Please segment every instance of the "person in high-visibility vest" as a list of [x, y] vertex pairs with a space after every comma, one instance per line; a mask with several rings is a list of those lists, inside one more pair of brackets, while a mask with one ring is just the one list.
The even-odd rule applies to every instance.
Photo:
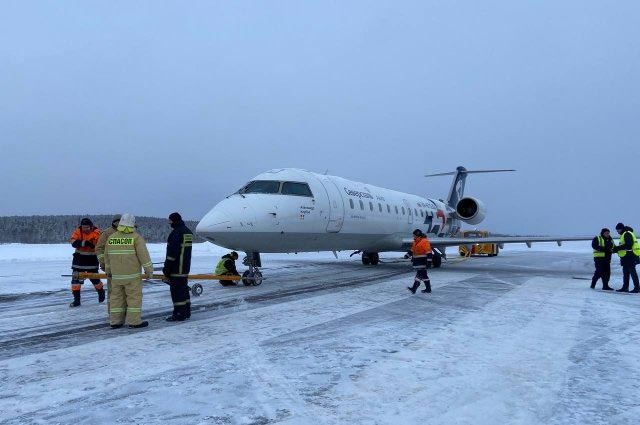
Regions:
[[[238, 272], [235, 265], [235, 261], [239, 258], [238, 253], [233, 251], [228, 254], [224, 255], [218, 263], [214, 273], [221, 276], [225, 275], [234, 276], [239, 276]], [[220, 284], [223, 286], [233, 286], [237, 285], [237, 282], [232, 280], [219, 280]]]
[[614, 246], [614, 242], [610, 235], [610, 230], [607, 228], [603, 228], [600, 233], [600, 235], [595, 237], [592, 241], [592, 246], [594, 259], [595, 269], [591, 284], [591, 289], [595, 289], [596, 284], [599, 279], [602, 279], [603, 286], [601, 290], [614, 290], [608, 284], [610, 278], [611, 270], [610, 266], [612, 254], [612, 250]]
[[[426, 235], [419, 229], [415, 229], [413, 232], [414, 240], [410, 254], [412, 258], [412, 265], [414, 270], [416, 270], [413, 286], [406, 288], [414, 294], [423, 281], [426, 287], [421, 292], [426, 293], [430, 293], [431, 291], [430, 279], [427, 274], [427, 268], [431, 265], [433, 254], [430, 243]], [[408, 258], [409, 254], [404, 257]]]
[[[618, 223], [615, 228], [620, 235], [620, 240], [618, 246], [613, 246], [613, 252], [618, 253], [623, 271], [623, 286], [617, 292], [629, 292], [636, 293], [640, 292], [640, 285], [638, 275], [636, 269], [636, 265], [640, 257], [640, 246], [632, 228], [626, 226], [622, 223]], [[631, 277], [635, 286], [633, 290], [629, 291], [629, 281]]]

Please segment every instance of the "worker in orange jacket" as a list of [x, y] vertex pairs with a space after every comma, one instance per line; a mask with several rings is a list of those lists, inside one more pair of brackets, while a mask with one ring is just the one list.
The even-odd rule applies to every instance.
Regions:
[[[76, 249], [73, 255], [72, 268], [73, 272], [80, 272], [97, 273], [99, 264], [95, 250], [97, 244], [100, 237], [100, 230], [93, 225], [92, 221], [88, 218], [83, 218], [79, 226], [70, 237], [71, 245]], [[72, 279], [71, 284], [71, 288], [74, 300], [69, 307], [77, 307], [81, 305], [81, 286], [84, 282], [84, 279]], [[98, 300], [101, 304], [105, 299], [105, 293], [102, 282], [98, 279], [90, 279], [93, 285], [98, 294]]]
[[427, 269], [431, 264], [433, 257], [433, 252], [429, 241], [427, 237], [420, 229], [413, 230], [414, 240], [411, 252], [404, 257], [408, 258], [411, 255], [413, 268], [416, 270], [413, 286], [406, 288], [414, 294], [423, 281], [426, 287], [420, 292], [427, 293], [431, 293], [431, 289], [430, 280], [427, 274]]

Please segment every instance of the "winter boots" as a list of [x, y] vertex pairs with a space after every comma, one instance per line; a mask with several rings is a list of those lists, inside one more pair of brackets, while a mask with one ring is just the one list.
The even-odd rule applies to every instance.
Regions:
[[143, 328], [148, 326], [149, 325], [148, 321], [142, 321], [142, 322], [136, 325], [129, 325], [129, 328]]
[[428, 279], [424, 281], [425, 285], [425, 289], [424, 289], [420, 292], [425, 293], [431, 293], [431, 289], [430, 280]]
[[420, 285], [420, 281], [419, 280], [415, 280], [413, 286], [411, 287], [407, 287], [408, 290], [414, 294], [415, 294], [417, 289], [418, 289]]
[[[81, 305], [81, 293], [78, 289], [78, 291], [72, 291], [72, 292], [74, 299], [72, 303], [71, 302], [70, 307], [77, 307]], [[96, 289], [96, 290], [98, 294], [98, 301], [99, 303], [103, 303], [105, 301], [106, 295], [104, 288], [99, 288], [101, 289]]]
[[70, 307], [77, 307], [81, 305], [80, 296], [80, 291], [73, 291], [72, 293], [74, 298], [73, 302], [70, 305]]
[[104, 302], [105, 298], [105, 290], [102, 288], [97, 290], [98, 294], [98, 299], [99, 303], [100, 303]]

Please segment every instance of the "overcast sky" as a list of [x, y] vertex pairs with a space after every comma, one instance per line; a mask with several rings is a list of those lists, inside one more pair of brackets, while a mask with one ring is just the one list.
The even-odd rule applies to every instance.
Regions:
[[189, 219], [200, 219], [214, 204], [264, 170], [283, 167], [304, 168], [429, 197], [445, 197], [451, 178], [424, 179], [423, 174], [450, 171], [460, 164], [470, 169], [516, 168], [518, 173], [471, 176], [466, 193], [485, 200], [490, 215], [479, 227], [510, 233], [592, 234], [621, 220], [640, 229], [639, 173], [640, 145], [640, 2], [636, 1], [367, 1], [80, 1], [3, 1], [0, 17], [0, 215], [108, 213], [123, 212], [164, 217], [176, 209]]

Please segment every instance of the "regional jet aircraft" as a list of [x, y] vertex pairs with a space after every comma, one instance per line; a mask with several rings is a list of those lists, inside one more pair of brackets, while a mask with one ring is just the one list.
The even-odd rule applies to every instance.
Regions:
[[472, 239], [455, 237], [463, 223], [474, 225], [485, 219], [486, 211], [484, 204], [476, 198], [463, 196], [467, 174], [509, 171], [514, 170], [493, 170], [471, 171], [459, 166], [455, 172], [427, 175], [432, 176], [454, 175], [447, 200], [431, 199], [378, 187], [333, 176], [319, 174], [299, 169], [274, 169], [258, 175], [239, 190], [219, 203], [204, 216], [197, 226], [196, 232], [215, 244], [231, 249], [248, 253], [243, 263], [250, 268], [243, 275], [245, 285], [260, 284], [262, 280], [260, 253], [279, 253], [333, 251], [351, 250], [362, 254], [363, 265], [378, 265], [380, 251], [406, 251], [411, 248], [413, 230], [419, 228], [428, 235], [434, 250], [434, 267], [439, 267], [447, 246], [480, 243], [512, 243], [557, 242], [572, 240], [590, 240], [591, 237], [492, 237]]

